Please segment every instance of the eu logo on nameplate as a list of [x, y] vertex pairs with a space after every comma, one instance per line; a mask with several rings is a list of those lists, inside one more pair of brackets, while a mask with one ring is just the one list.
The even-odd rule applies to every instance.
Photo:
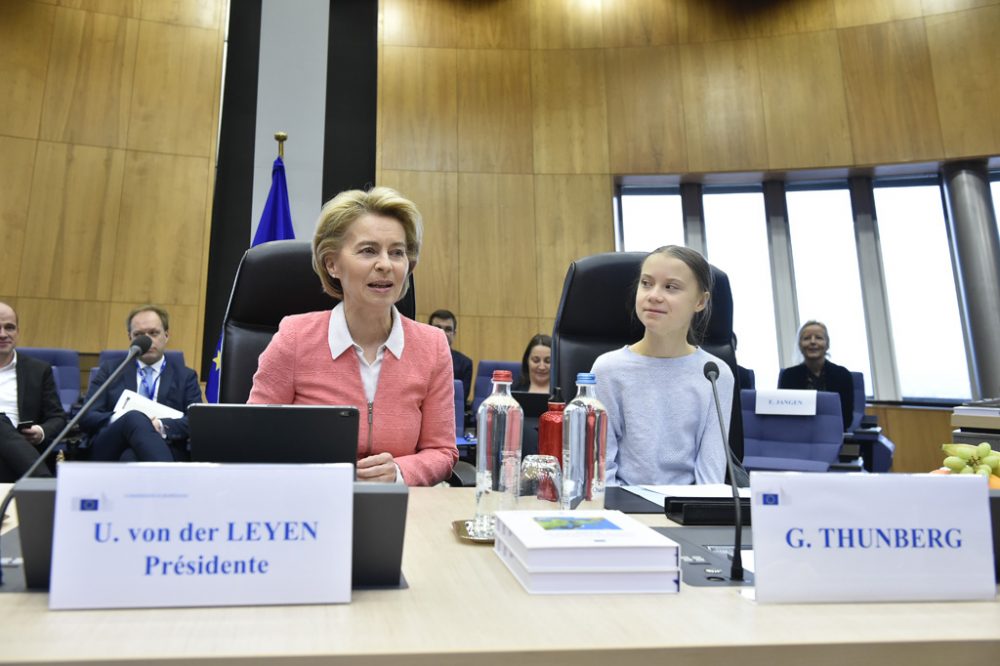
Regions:
[[350, 602], [353, 501], [353, 466], [348, 464], [314, 465], [233, 465], [138, 463], [62, 463], [58, 470], [49, 604], [52, 609], [335, 603]]
[[758, 602], [992, 600], [996, 594], [987, 483], [979, 475], [821, 474], [755, 472], [751, 473], [755, 593]]

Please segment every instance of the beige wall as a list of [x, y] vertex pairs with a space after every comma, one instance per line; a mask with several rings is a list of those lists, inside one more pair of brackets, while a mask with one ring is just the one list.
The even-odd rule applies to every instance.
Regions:
[[149, 301], [164, 305], [171, 313], [172, 347], [183, 350], [189, 365], [197, 365], [201, 339], [221, 69], [225, 0], [66, 0], [46, 2], [3, 0], [0, 4], [0, 124], [0, 299], [13, 303], [21, 316], [21, 345], [68, 347], [87, 353], [127, 346], [124, 318], [133, 306]]
[[518, 359], [531, 333], [551, 330], [567, 264], [580, 256], [613, 249], [612, 194], [615, 174], [694, 174], [723, 171], [771, 171], [920, 161], [1000, 154], [1000, 49], [1000, 2], [996, 0], [806, 0], [761, 2], [716, 0], [382, 0], [380, 25], [378, 179], [412, 197], [426, 214], [426, 250], [416, 274], [418, 313], [446, 306], [461, 317], [456, 346], [475, 358]]

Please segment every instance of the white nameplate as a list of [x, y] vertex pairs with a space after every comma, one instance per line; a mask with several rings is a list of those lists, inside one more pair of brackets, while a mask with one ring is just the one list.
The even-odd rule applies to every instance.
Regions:
[[812, 390], [771, 389], [773, 390], [756, 390], [756, 398], [755, 413], [769, 415], [806, 415], [811, 416], [816, 414], [816, 391]]
[[820, 474], [753, 472], [751, 478], [756, 599], [761, 602], [815, 602], [956, 600], [991, 600], [996, 595], [987, 481], [978, 475]]
[[62, 463], [58, 473], [49, 605], [51, 609], [334, 603], [351, 601], [353, 493], [353, 467], [348, 464], [310, 465], [234, 465], [155, 463]]

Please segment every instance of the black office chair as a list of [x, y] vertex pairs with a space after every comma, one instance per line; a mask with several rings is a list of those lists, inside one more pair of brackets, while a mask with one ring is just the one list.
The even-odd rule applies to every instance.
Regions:
[[[339, 302], [323, 292], [320, 280], [311, 266], [312, 249], [309, 242], [288, 240], [265, 243], [249, 249], [242, 259], [235, 278], [225, 318], [219, 393], [219, 401], [223, 403], [245, 403], [249, 396], [259, 357], [277, 331], [282, 318], [289, 315], [331, 309]], [[415, 315], [415, 300], [412, 274], [409, 289], [405, 297], [396, 304], [400, 313], [412, 319]]]
[[[551, 375], [553, 386], [561, 388], [563, 398], [568, 401], [574, 396], [576, 373], [588, 372], [599, 355], [639, 340], [643, 334], [643, 328], [634, 313], [635, 287], [642, 261], [648, 254], [637, 252], [617, 252], [594, 255], [573, 262], [568, 269], [554, 326]], [[737, 377], [736, 357], [732, 341], [733, 304], [728, 275], [712, 265], [714, 284], [711, 298], [712, 310], [702, 348], [723, 360]], [[743, 435], [739, 383], [735, 382], [729, 433], [730, 444], [738, 460], [743, 459]], [[738, 481], [744, 481], [742, 470], [737, 470]]]

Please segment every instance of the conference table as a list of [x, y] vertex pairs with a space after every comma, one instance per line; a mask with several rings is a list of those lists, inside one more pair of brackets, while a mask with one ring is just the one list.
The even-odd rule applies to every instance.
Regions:
[[[475, 503], [472, 488], [412, 488], [409, 506], [403, 565], [407, 589], [354, 591], [351, 604], [335, 605], [81, 611], [48, 611], [46, 593], [0, 593], [0, 663], [76, 663], [159, 664], [184, 660], [189, 663], [382, 664], [503, 664], [507, 666], [608, 664], [785, 664], [1000, 664], [1000, 602], [760, 605], [743, 597], [738, 590], [683, 586], [679, 594], [534, 596], [525, 592], [488, 546], [461, 541], [452, 531], [452, 521], [471, 517]], [[663, 516], [649, 514], [637, 517], [654, 527], [671, 525]], [[961, 572], [942, 572], [944, 580]]]

